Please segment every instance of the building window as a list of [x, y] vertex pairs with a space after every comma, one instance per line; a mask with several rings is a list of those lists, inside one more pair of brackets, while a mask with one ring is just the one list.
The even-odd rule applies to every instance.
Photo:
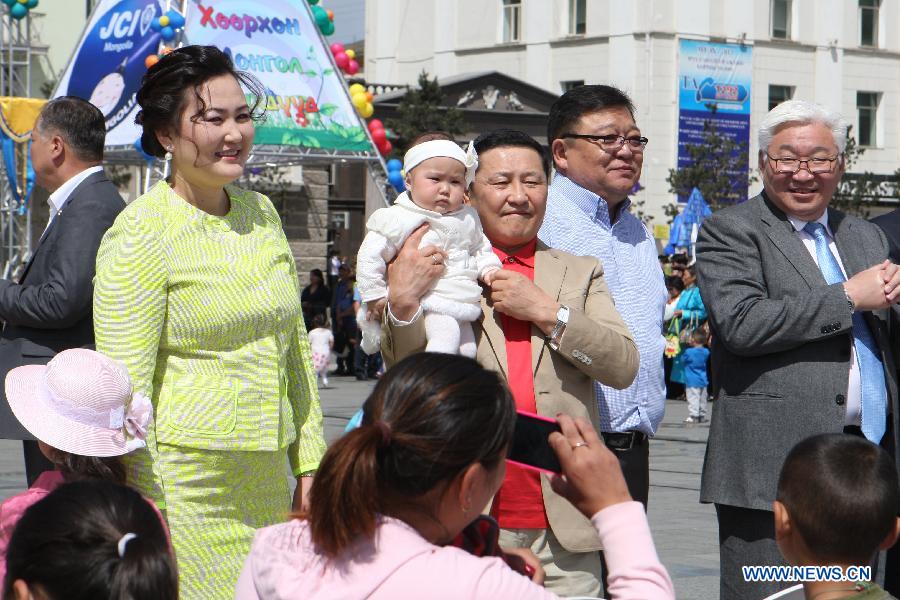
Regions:
[[519, 42], [521, 38], [521, 0], [502, 0], [503, 17], [503, 33], [502, 42]]
[[568, 33], [571, 35], [583, 35], [586, 31], [586, 0], [569, 0], [568, 17]]
[[791, 0], [771, 0], [771, 37], [777, 39], [791, 39]]
[[562, 92], [564, 93], [574, 88], [579, 87], [584, 85], [584, 80], [570, 80], [568, 81], [561, 81], [560, 83]]
[[860, 46], [878, 47], [878, 35], [880, 0], [859, 0]]
[[792, 99], [794, 90], [793, 86], [775, 85], [769, 85], [768, 92], [768, 109], [771, 110], [781, 103], [788, 100]]
[[880, 93], [874, 92], [857, 92], [858, 130], [858, 145], [869, 147], [877, 145], [877, 111]]

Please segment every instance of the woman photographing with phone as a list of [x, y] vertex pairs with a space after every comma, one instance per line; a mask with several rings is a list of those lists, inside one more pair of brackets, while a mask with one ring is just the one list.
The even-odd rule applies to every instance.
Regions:
[[296, 266], [277, 213], [266, 196], [230, 185], [241, 176], [250, 152], [264, 94], [257, 81], [235, 69], [228, 56], [214, 46], [186, 46], [162, 57], [146, 74], [137, 96], [144, 151], [170, 162], [171, 175], [124, 209], [104, 238], [98, 255], [94, 302], [94, 319], [97, 350], [127, 365], [135, 390], [152, 398], [154, 422], [148, 433], [146, 450], [128, 459], [128, 481], [165, 511], [181, 578], [181, 599], [229, 598], [256, 529], [281, 521], [292, 507], [286, 462], [297, 480], [293, 509], [300, 510], [325, 447], [317, 388], [302, 312]]
[[[336, 441], [326, 453], [311, 491], [311, 509], [286, 523], [259, 531], [238, 583], [237, 600], [331, 597], [380, 599], [408, 597], [411, 591], [432, 599], [487, 598], [525, 600], [558, 597], [509, 568], [501, 558], [480, 558], [448, 544], [479, 515], [503, 482], [506, 456], [517, 417], [510, 393], [496, 373], [484, 369], [473, 360], [457, 355], [417, 353], [396, 364], [383, 376], [364, 405], [363, 424]], [[642, 505], [631, 500], [617, 461], [587, 422], [560, 416], [561, 433], [553, 433], [549, 439], [560, 461], [565, 477], [554, 477], [553, 487], [593, 521], [608, 557], [610, 598], [641, 598], [649, 600], [675, 598], [672, 583], [656, 555]], [[536, 582], [543, 574], [534, 560]]]

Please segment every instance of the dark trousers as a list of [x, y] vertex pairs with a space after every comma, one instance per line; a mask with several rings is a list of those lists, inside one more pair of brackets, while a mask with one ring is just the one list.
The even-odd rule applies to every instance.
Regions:
[[25, 466], [26, 478], [28, 487], [32, 486], [37, 478], [41, 473], [55, 469], [55, 465], [46, 458], [40, 450], [39, 446], [37, 441], [27, 440], [23, 440], [23, 451]]
[[[646, 512], [648, 503], [649, 491], [649, 440], [645, 439], [642, 443], [626, 450], [612, 449], [613, 454], [617, 457], [627, 486], [632, 499], [643, 503]], [[603, 597], [609, 597], [606, 580], [608, 571], [603, 552], [600, 551], [602, 570]]]
[[731, 600], [759, 600], [794, 585], [789, 582], [746, 582], [743, 577], [742, 566], [754, 565], [765, 566], [788, 565], [775, 543], [774, 519], [771, 511], [751, 509], [719, 504], [715, 504], [719, 528], [720, 564], [720, 598]]

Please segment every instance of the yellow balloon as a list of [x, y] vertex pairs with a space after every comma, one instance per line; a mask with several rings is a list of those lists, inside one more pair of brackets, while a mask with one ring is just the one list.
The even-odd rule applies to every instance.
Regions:
[[165, 27], [169, 25], [170, 24], [170, 20], [168, 16], [166, 15], [162, 15], [164, 16], [159, 17], [159, 24], [161, 27]]
[[351, 98], [352, 103], [358, 110], [362, 111], [368, 102], [367, 98], [364, 92], [354, 94]]
[[367, 119], [371, 117], [374, 113], [374, 108], [371, 103], [367, 102], [363, 108], [361, 109], [360, 113], [362, 117]]
[[351, 49], [346, 49], [345, 52], [349, 59], [354, 60], [356, 55], [355, 51]]
[[351, 95], [352, 96], [362, 92], [363, 94], [365, 91], [365, 87], [359, 83], [355, 83], [349, 87], [349, 91]]

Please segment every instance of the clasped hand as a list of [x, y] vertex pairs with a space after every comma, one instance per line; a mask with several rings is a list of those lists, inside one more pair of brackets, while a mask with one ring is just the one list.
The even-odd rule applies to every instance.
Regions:
[[900, 266], [886, 260], [882, 262], [856, 274], [844, 283], [844, 288], [852, 301], [856, 310], [876, 310], [886, 308], [900, 299]]

